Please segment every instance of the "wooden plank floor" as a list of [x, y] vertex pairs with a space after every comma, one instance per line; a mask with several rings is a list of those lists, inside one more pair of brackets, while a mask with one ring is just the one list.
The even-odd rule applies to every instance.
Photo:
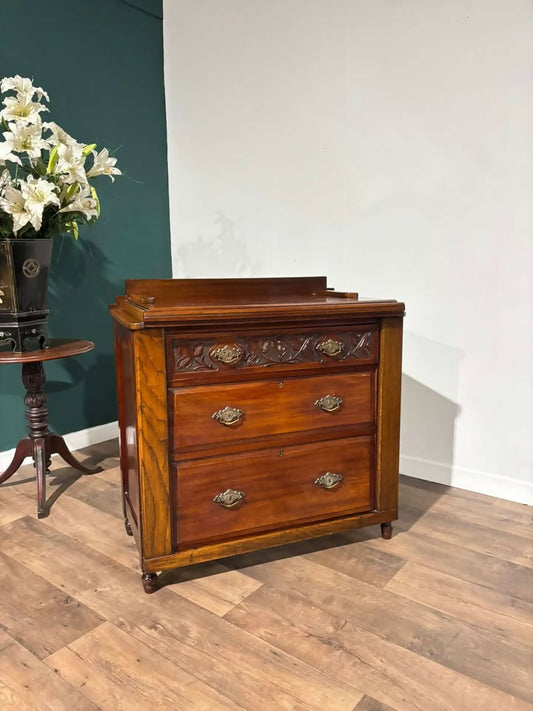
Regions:
[[124, 533], [116, 440], [82, 450], [80, 457], [105, 466], [103, 473], [85, 477], [55, 459], [47, 482], [51, 516], [37, 521], [33, 469], [28, 464], [0, 488], [0, 709], [145, 711], [149, 709], [304, 711], [498, 711], [533, 709], [533, 568], [530, 507], [403, 477], [401, 485], [401, 518], [390, 541], [382, 540], [376, 527], [164, 573], [165, 587], [150, 597], [143, 592], [134, 541]]

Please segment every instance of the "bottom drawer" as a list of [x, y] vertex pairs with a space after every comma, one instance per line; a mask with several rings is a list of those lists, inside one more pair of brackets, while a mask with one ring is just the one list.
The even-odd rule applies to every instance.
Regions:
[[177, 519], [175, 527], [178, 548], [215, 539], [227, 539], [269, 529], [274, 530], [309, 521], [332, 518], [372, 509], [372, 483], [374, 466], [374, 436], [342, 439], [230, 456], [180, 462], [175, 465], [177, 505]]

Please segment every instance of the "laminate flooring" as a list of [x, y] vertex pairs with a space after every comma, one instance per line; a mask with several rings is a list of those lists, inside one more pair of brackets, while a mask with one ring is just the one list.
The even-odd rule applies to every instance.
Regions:
[[163, 573], [161, 590], [150, 596], [143, 593], [135, 541], [124, 533], [116, 440], [81, 450], [79, 458], [105, 466], [102, 473], [86, 477], [54, 458], [48, 481], [49, 518], [37, 520], [33, 468], [28, 464], [0, 488], [0, 709], [71, 711], [175, 709], [198, 711], [244, 710], [257, 711], [504, 711], [533, 709], [533, 551], [530, 507], [409, 478], [401, 478], [401, 515], [390, 541], [381, 540], [378, 526]]

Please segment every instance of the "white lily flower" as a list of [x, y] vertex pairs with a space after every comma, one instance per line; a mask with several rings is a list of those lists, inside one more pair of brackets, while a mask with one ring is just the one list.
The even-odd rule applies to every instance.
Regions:
[[48, 111], [48, 108], [38, 102], [33, 101], [25, 95], [19, 95], [16, 97], [6, 97], [2, 103], [7, 107], [0, 111], [0, 119], [4, 119], [6, 122], [13, 121], [22, 121], [28, 123], [34, 123], [39, 119], [39, 112]]
[[12, 152], [13, 150], [13, 144], [9, 141], [5, 141], [0, 143], [0, 166], [5, 165], [5, 161], [9, 161], [17, 163], [20, 165], [22, 165], [20, 158]]
[[14, 77], [4, 77], [0, 83], [0, 91], [5, 92], [9, 90], [15, 90], [18, 94], [27, 96], [31, 98], [35, 94], [37, 94], [39, 100], [44, 97], [49, 102], [49, 96], [41, 87], [34, 87], [32, 81], [28, 78], [24, 78], [19, 75], [15, 75]]
[[40, 229], [42, 221], [42, 216], [44, 209], [47, 205], [54, 204], [59, 206], [59, 199], [56, 193], [56, 187], [45, 179], [41, 178], [35, 178], [30, 175], [26, 180], [20, 182], [21, 192], [25, 199], [25, 209], [32, 214], [31, 222], [36, 231]]
[[52, 135], [48, 139], [52, 144], [57, 145], [62, 144], [66, 146], [73, 145], [84, 147], [84, 144], [80, 144], [57, 124], [54, 122], [45, 122], [42, 129], [51, 131]]
[[87, 181], [87, 176], [85, 170], [85, 156], [83, 152], [83, 145], [75, 142], [68, 145], [61, 143], [58, 146], [58, 158], [53, 172], [61, 175], [63, 182], [69, 184], [78, 183], [85, 184]]
[[90, 170], [86, 173], [88, 178], [100, 175], [108, 175], [114, 183], [114, 175], [122, 175], [121, 171], [115, 167], [116, 162], [116, 158], [109, 157], [108, 149], [104, 149], [98, 153], [94, 149], [92, 152], [94, 159], [94, 163]]
[[0, 209], [11, 216], [13, 221], [13, 230], [15, 235], [32, 220], [33, 216], [26, 206], [26, 201], [22, 192], [11, 185], [7, 185], [4, 192], [4, 197], [0, 199]]
[[39, 116], [35, 123], [29, 124], [19, 121], [8, 124], [9, 131], [3, 133], [5, 139], [12, 144], [13, 150], [19, 153], [26, 152], [30, 158], [39, 158], [41, 154], [41, 150], [49, 148], [50, 144], [46, 140], [42, 138], [42, 125]]
[[[77, 240], [79, 225], [97, 220], [100, 214], [98, 195], [88, 179], [100, 175], [108, 175], [114, 182], [114, 176], [122, 174], [116, 166], [116, 159], [111, 157], [107, 149], [97, 152], [95, 143], [84, 144], [77, 141], [55, 122], [43, 122], [42, 115], [47, 109], [48, 94], [41, 88], [34, 86], [32, 80], [16, 75], [0, 79], [0, 93], [11, 92], [7, 97], [0, 99], [0, 124], [4, 127], [0, 131], [0, 227], [3, 235], [13, 233], [22, 237], [31, 237], [34, 229], [41, 237], [51, 237], [66, 231]], [[91, 169], [87, 171], [86, 166], [90, 161]], [[88, 156], [92, 153], [93, 158], [88, 162]]]
[[90, 185], [88, 183], [79, 186], [80, 188], [74, 199], [67, 205], [59, 210], [60, 213], [73, 212], [80, 212], [84, 214], [87, 220], [90, 220], [98, 217], [98, 201], [93, 196], [93, 192]]

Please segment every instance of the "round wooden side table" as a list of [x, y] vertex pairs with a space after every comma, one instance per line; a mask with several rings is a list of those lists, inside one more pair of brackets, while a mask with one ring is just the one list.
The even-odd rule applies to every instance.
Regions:
[[25, 401], [29, 436], [19, 441], [11, 463], [0, 477], [0, 484], [8, 480], [19, 468], [26, 457], [32, 457], [36, 471], [38, 518], [46, 517], [49, 511], [46, 505], [46, 489], [45, 478], [51, 463], [51, 454], [58, 453], [67, 464], [86, 474], [92, 474], [103, 470], [101, 466], [91, 468], [84, 465], [73, 456], [62, 437], [49, 431], [47, 401], [44, 390], [45, 378], [43, 362], [60, 359], [85, 353], [95, 348], [93, 342], [85, 340], [50, 339], [46, 348], [20, 353], [0, 351], [0, 363], [22, 363], [22, 380], [26, 390]]

